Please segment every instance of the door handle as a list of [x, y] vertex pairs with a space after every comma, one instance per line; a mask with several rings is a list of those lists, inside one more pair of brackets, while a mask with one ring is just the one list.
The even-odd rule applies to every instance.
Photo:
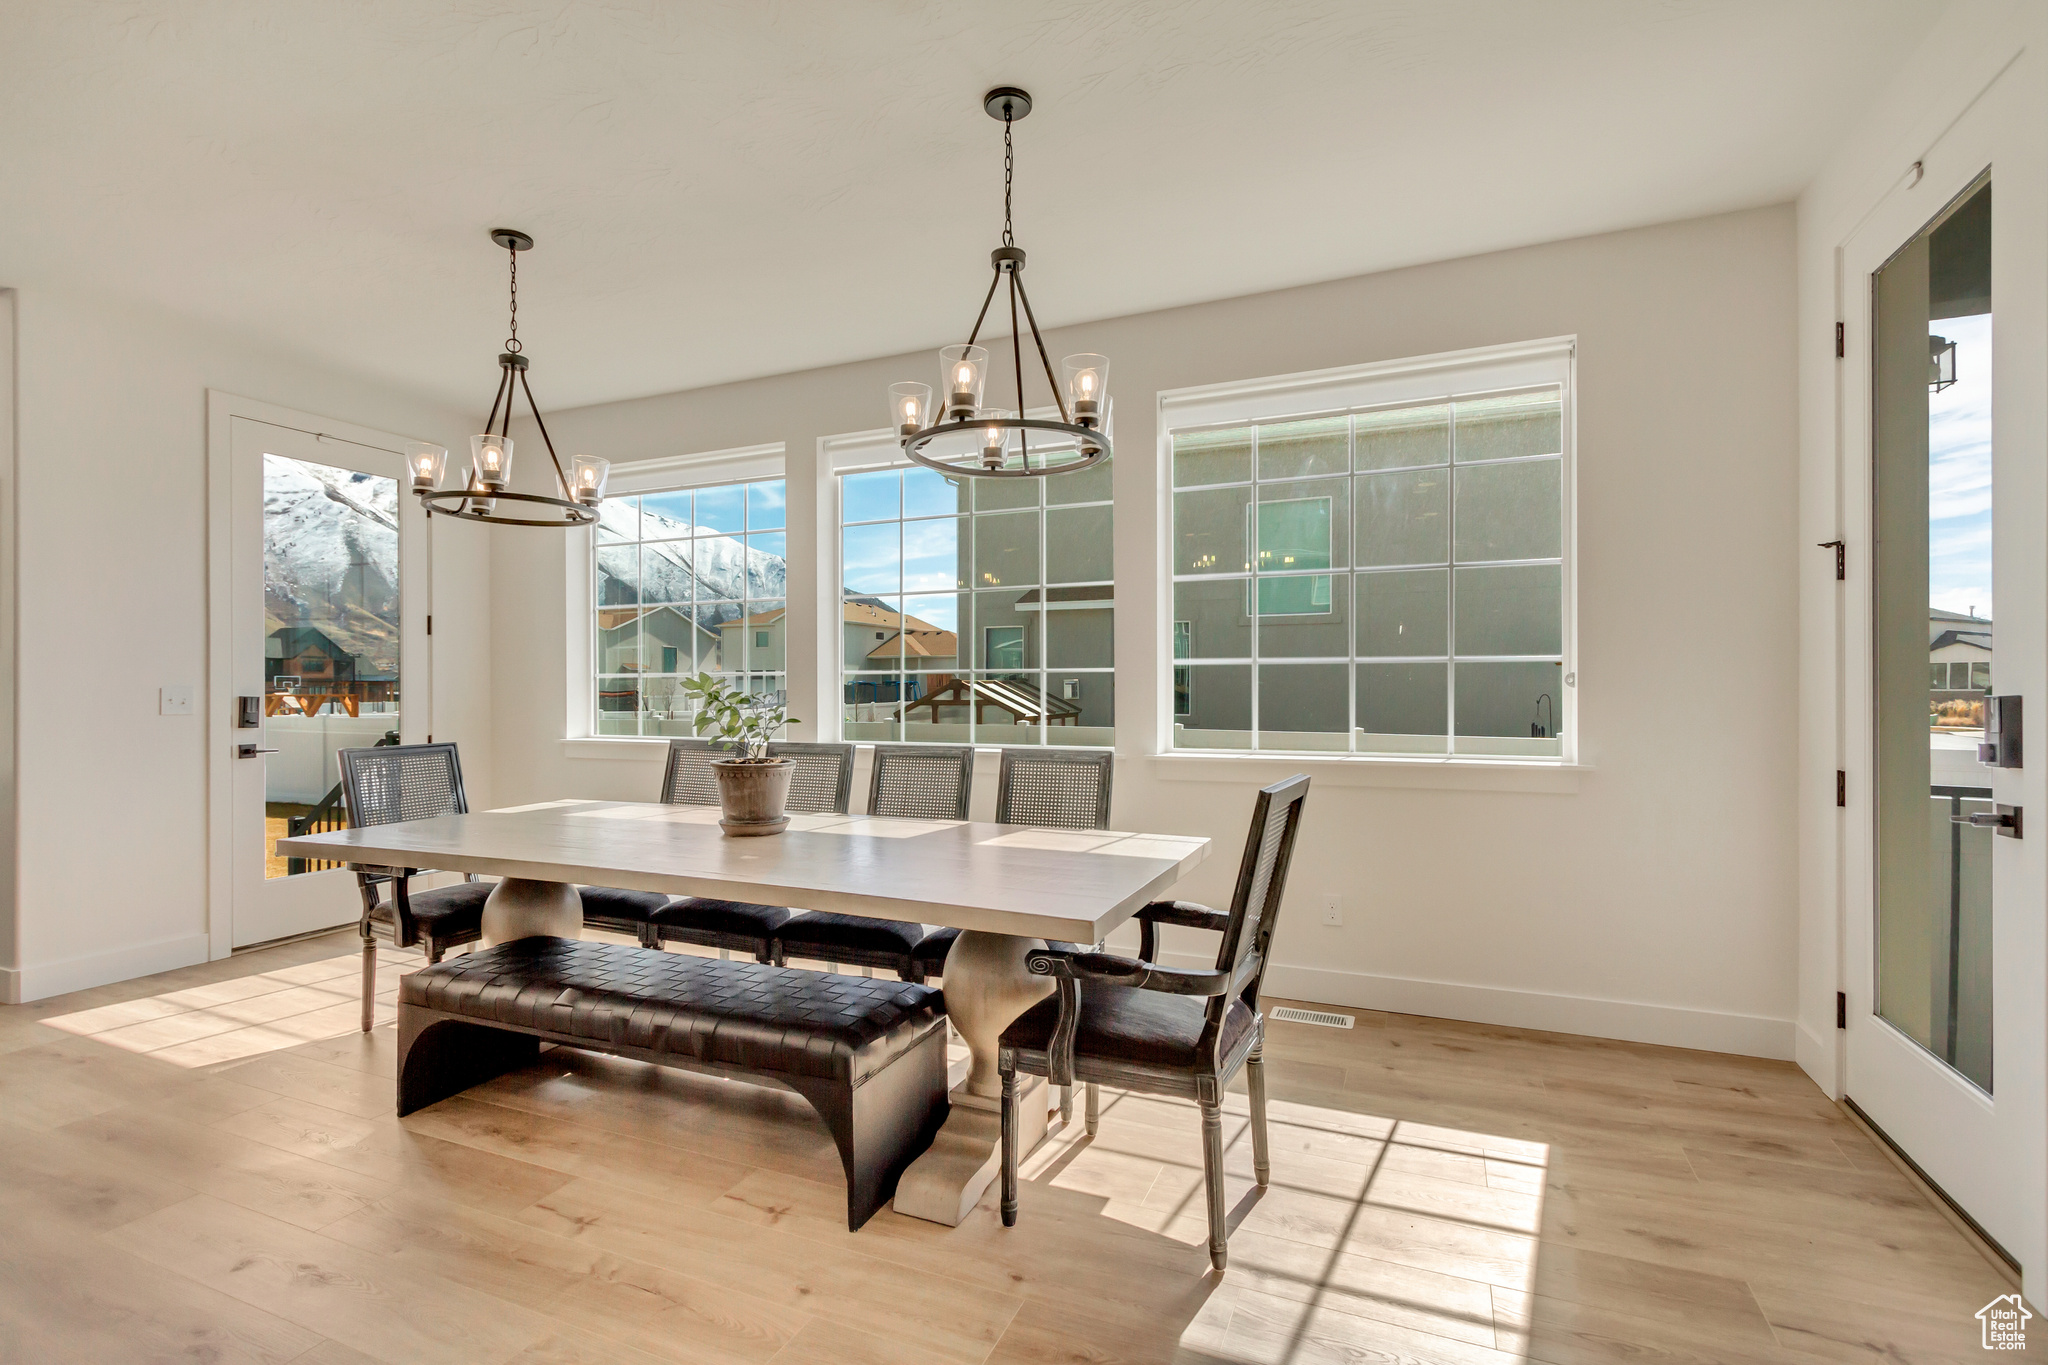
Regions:
[[260, 755], [279, 752], [280, 750], [272, 748], [261, 748], [253, 744], [238, 745], [238, 758], [252, 758]]
[[2018, 839], [2023, 837], [2022, 807], [1997, 805], [1993, 811], [1951, 815], [1951, 822], [1981, 828], [1990, 828], [2007, 837]]

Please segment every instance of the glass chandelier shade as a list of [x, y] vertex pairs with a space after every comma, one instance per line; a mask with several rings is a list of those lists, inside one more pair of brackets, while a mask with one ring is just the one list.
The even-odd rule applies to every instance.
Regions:
[[413, 492], [430, 491], [438, 485], [444, 473], [448, 454], [446, 447], [424, 442], [411, 442], [406, 445], [406, 458]]
[[[967, 343], [941, 348], [939, 389], [911, 382], [890, 386], [891, 423], [909, 460], [947, 474], [981, 477], [1038, 477], [1090, 468], [1111, 455], [1111, 405], [1107, 389], [1108, 359], [1088, 352], [1064, 358], [1064, 382], [1056, 378], [1021, 278], [1026, 257], [1015, 244], [1011, 212], [1013, 157], [1012, 125], [1031, 111], [1031, 96], [1015, 87], [998, 87], [984, 95], [983, 110], [1004, 124], [1005, 214], [1001, 245], [991, 253], [993, 277]], [[1007, 283], [1016, 409], [996, 408], [987, 403], [991, 352], [976, 342], [998, 292]], [[1026, 329], [1059, 419], [1029, 417], [1025, 383]]]
[[473, 486], [480, 486], [495, 492], [503, 490], [508, 485], [514, 450], [514, 442], [506, 436], [485, 433], [471, 437]]
[[[501, 228], [492, 230], [490, 238], [510, 256], [510, 334], [499, 357], [500, 382], [482, 432], [472, 436], [470, 463], [447, 488], [442, 486], [449, 469], [446, 448], [414, 442], [405, 451], [412, 489], [427, 512], [498, 524], [565, 528], [595, 524], [610, 468], [606, 460], [585, 454], [572, 458], [572, 473], [565, 473], [526, 379], [530, 363], [517, 334], [517, 253], [532, 248], [532, 238], [523, 232]], [[508, 431], [515, 399], [522, 393], [550, 459], [560, 497], [510, 491], [515, 444]], [[515, 505], [514, 510], [532, 509], [533, 515], [500, 514], [500, 504]]]
[[900, 437], [906, 438], [914, 434], [927, 423], [933, 391], [930, 385], [913, 382], [900, 382], [890, 385], [890, 420]]
[[603, 501], [610, 463], [602, 458], [585, 454], [572, 456], [572, 494], [576, 501], [587, 506], [595, 506]]

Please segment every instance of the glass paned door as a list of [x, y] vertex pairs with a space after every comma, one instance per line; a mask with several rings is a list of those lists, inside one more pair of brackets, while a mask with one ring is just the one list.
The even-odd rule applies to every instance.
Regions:
[[[426, 543], [425, 516], [399, 485], [403, 461], [391, 450], [236, 415], [229, 419], [227, 587], [231, 693], [225, 729], [230, 790], [232, 945], [240, 947], [351, 923], [362, 913], [353, 873], [333, 864], [278, 855], [279, 838], [346, 827], [337, 754], [344, 748], [397, 744], [427, 738]], [[401, 593], [401, 574], [421, 588]]]
[[1872, 276], [1872, 369], [1876, 794], [1875, 1009], [1880, 1018], [1987, 1094], [1992, 1092], [1993, 831], [1967, 822], [1992, 806], [1989, 773], [1976, 762], [1987, 697], [1996, 678], [1992, 568], [1992, 446], [1991, 185], [1975, 183]]
[[276, 855], [275, 841], [289, 834], [345, 827], [337, 754], [340, 749], [398, 743], [400, 719], [400, 634], [398, 488], [397, 479], [267, 452], [262, 455], [264, 713], [269, 754], [265, 764], [265, 878], [299, 875], [326, 866]]

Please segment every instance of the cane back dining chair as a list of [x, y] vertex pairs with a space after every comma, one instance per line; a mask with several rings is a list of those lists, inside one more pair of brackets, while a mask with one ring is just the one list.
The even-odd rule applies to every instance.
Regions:
[[[1310, 780], [1300, 774], [1259, 791], [1229, 913], [1182, 901], [1155, 902], [1137, 912], [1142, 931], [1139, 958], [1046, 949], [1027, 954], [1027, 970], [1056, 978], [1057, 993], [1026, 1011], [1001, 1036], [997, 1065], [1002, 1081], [1002, 1221], [1013, 1227], [1018, 1211], [1018, 1074], [1047, 1076], [1053, 1084], [1104, 1083], [1130, 1090], [1194, 1099], [1201, 1111], [1210, 1257], [1218, 1271], [1227, 1265], [1227, 1235], [1221, 1124], [1223, 1090], [1241, 1067], [1246, 1071], [1255, 1178], [1264, 1187], [1270, 1177], [1259, 992]], [[1208, 971], [1157, 966], [1159, 924], [1209, 929], [1222, 936], [1216, 966]], [[1093, 1134], [1098, 1118], [1091, 1103], [1087, 1131]]]
[[[650, 947], [675, 941], [750, 953], [759, 962], [781, 962], [777, 933], [793, 914], [788, 908], [704, 897], [682, 897], [650, 917], [646, 941]], [[854, 754], [851, 744], [789, 742], [770, 744], [769, 754], [794, 763], [786, 809], [797, 813], [842, 814], [848, 811]], [[722, 755], [714, 740], [672, 739], [660, 799], [669, 804], [718, 805], [717, 774], [711, 764]]]
[[[918, 744], [875, 744], [869, 803], [870, 816], [964, 821], [968, 818], [974, 758], [973, 747]], [[925, 978], [916, 953], [926, 934], [925, 925], [828, 912], [809, 912], [790, 918], [777, 933], [781, 961], [791, 957], [893, 971], [904, 981], [920, 982]]]
[[[1014, 747], [1003, 750], [999, 772], [995, 816], [996, 823], [1081, 831], [1107, 829], [1109, 821], [1114, 755], [1108, 751], [1045, 749]], [[925, 977], [943, 976], [945, 959], [960, 930], [946, 926], [925, 935], [915, 950], [916, 963]]]
[[[410, 879], [431, 870], [352, 864], [364, 908], [358, 926], [362, 942], [361, 1029], [366, 1032], [373, 1027], [376, 986], [376, 936], [383, 935], [397, 948], [421, 947], [430, 963], [438, 963], [449, 948], [480, 940], [483, 906], [493, 887], [467, 874], [459, 884], [414, 891]], [[350, 826], [360, 828], [468, 812], [456, 744], [438, 744], [353, 748], [337, 751]]]

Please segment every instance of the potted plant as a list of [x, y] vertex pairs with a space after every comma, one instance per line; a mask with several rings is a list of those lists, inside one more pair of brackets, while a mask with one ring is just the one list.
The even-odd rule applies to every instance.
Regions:
[[784, 704], [766, 696], [744, 693], [707, 671], [681, 683], [681, 688], [699, 703], [693, 729], [700, 735], [710, 732], [715, 741], [729, 744], [735, 756], [713, 761], [721, 796], [721, 828], [730, 836], [751, 836], [779, 834], [789, 823], [784, 810], [794, 764], [768, 755], [768, 744], [789, 721]]

